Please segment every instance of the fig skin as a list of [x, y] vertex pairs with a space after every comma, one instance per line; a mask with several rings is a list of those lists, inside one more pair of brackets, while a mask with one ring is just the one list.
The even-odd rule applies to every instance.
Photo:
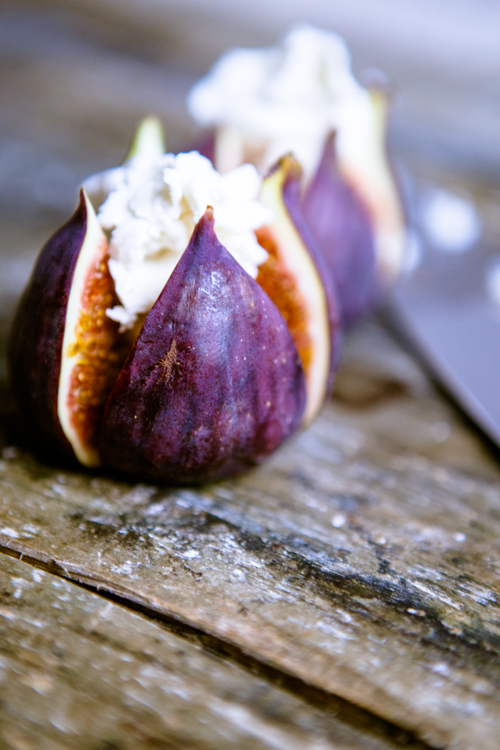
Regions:
[[109, 398], [101, 425], [100, 454], [103, 463], [120, 471], [163, 483], [186, 483], [201, 482], [239, 473], [261, 462], [300, 426], [305, 400], [304, 373], [295, 345], [282, 316], [268, 297], [219, 242], [214, 231], [213, 212], [208, 209], [195, 228], [190, 242], [157, 301], [149, 313]]
[[337, 167], [334, 135], [328, 139], [318, 168], [303, 197], [301, 204], [305, 219], [312, 234], [319, 247], [330, 274], [335, 283], [343, 325], [347, 327], [372, 310], [376, 304], [377, 288], [375, 277], [375, 246], [372, 225], [367, 211], [353, 190], [341, 176]]
[[30, 442], [48, 452], [63, 452], [69, 457], [74, 457], [74, 452], [61, 427], [58, 415], [58, 393], [66, 312], [74, 272], [85, 237], [87, 226], [87, 211], [85, 203], [82, 199], [74, 214], [47, 242], [42, 250], [29, 282], [21, 298], [13, 323], [8, 355], [10, 382], [19, 410], [23, 427]]

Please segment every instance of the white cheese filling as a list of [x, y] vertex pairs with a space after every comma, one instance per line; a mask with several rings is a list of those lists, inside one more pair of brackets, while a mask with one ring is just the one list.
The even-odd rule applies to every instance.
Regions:
[[258, 169], [264, 173], [278, 158], [291, 151], [302, 165], [308, 178], [317, 168], [327, 137], [333, 130], [337, 131], [337, 151], [341, 159], [364, 149], [365, 142], [370, 142], [374, 126], [374, 117], [369, 92], [358, 83], [351, 72], [351, 58], [345, 42], [339, 35], [307, 25], [299, 25], [291, 30], [279, 47], [259, 49], [233, 49], [224, 54], [209, 74], [195, 85], [188, 98], [188, 107], [195, 120], [203, 126], [233, 126], [239, 128], [259, 157]]
[[386, 96], [379, 91], [370, 91], [361, 86], [352, 74], [350, 54], [344, 41], [339, 35], [307, 25], [298, 25], [291, 30], [280, 46], [261, 49], [234, 49], [223, 55], [209, 74], [195, 85], [188, 98], [188, 107], [195, 120], [202, 125], [216, 128], [215, 149], [215, 166], [223, 172], [245, 162], [254, 163], [262, 175], [286, 152], [292, 152], [302, 165], [306, 184], [315, 175], [327, 139], [334, 130], [337, 162], [341, 175], [355, 191], [372, 217], [377, 260], [377, 273], [382, 287], [389, 286], [397, 277], [404, 262], [406, 242], [404, 217], [398, 193], [386, 155]]
[[150, 310], [188, 244], [195, 225], [210, 204], [214, 209], [215, 229], [218, 239], [250, 275], [255, 278], [259, 267], [269, 255], [257, 242], [254, 230], [273, 221], [273, 212], [258, 201], [261, 180], [254, 166], [246, 164], [224, 175], [219, 174], [208, 159], [195, 152], [179, 154], [135, 155], [121, 167], [103, 172], [88, 179], [84, 185], [92, 200], [99, 205], [98, 218], [101, 227], [110, 232], [109, 267], [121, 305], [107, 311], [108, 316], [121, 324], [121, 331], [132, 327], [140, 314]]

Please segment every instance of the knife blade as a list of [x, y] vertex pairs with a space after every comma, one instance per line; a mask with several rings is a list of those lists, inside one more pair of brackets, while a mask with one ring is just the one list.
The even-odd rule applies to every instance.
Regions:
[[465, 252], [457, 253], [444, 252], [428, 242], [423, 244], [421, 260], [415, 270], [403, 277], [393, 291], [387, 306], [391, 322], [411, 344], [440, 383], [483, 432], [500, 447], [500, 306], [494, 303], [488, 293], [488, 279], [495, 250], [482, 241]]

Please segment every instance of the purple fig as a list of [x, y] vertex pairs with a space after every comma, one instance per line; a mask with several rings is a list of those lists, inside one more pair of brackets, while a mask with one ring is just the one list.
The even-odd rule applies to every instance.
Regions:
[[208, 209], [196, 227], [190, 242], [146, 320], [110, 395], [102, 422], [100, 441], [100, 453], [103, 463], [122, 471], [160, 481], [188, 482], [212, 479], [239, 472], [261, 462], [300, 425], [305, 401], [304, 375], [299, 356], [284, 319], [270, 299], [218, 241], [214, 231], [212, 210]]
[[[324, 255], [337, 287], [343, 323], [349, 324], [376, 304], [396, 281], [403, 267], [406, 249], [406, 224], [400, 193], [388, 155], [386, 139], [389, 92], [385, 84], [363, 88], [352, 78], [347, 50], [340, 38], [310, 27], [292, 31], [279, 51], [233, 51], [224, 56], [208, 77], [197, 83], [187, 102], [196, 120], [212, 127], [201, 147], [219, 171], [226, 172], [245, 162], [253, 163], [264, 174], [270, 158], [291, 149], [304, 163], [307, 185], [303, 208], [310, 227]], [[247, 75], [241, 86], [235, 71], [239, 63], [246, 72], [255, 64], [254, 75]], [[336, 148], [328, 138], [328, 130], [336, 132]]]
[[91, 204], [82, 189], [79, 206], [73, 216], [46, 243], [34, 268], [31, 279], [20, 302], [12, 329], [9, 358], [11, 382], [27, 432], [47, 449], [61, 448], [87, 466], [96, 466], [99, 462], [95, 446], [102, 413], [109, 393], [126, 355], [124, 338], [117, 335], [118, 326], [104, 314], [107, 308], [116, 303], [114, 284], [107, 267], [107, 240], [99, 225]]
[[373, 307], [376, 294], [374, 237], [370, 219], [367, 211], [354, 192], [340, 175], [337, 164], [333, 135], [327, 142], [318, 168], [303, 197], [302, 207], [306, 221], [320, 249], [336, 287], [343, 324], [348, 325], [367, 312]]
[[[216, 239], [212, 214], [209, 210], [197, 225], [191, 241], [153, 307], [133, 329], [123, 332], [107, 313], [120, 302], [108, 266], [108, 243], [84, 189], [75, 215], [46, 243], [21, 301], [11, 335], [9, 362], [13, 387], [25, 423], [38, 449], [62, 451], [89, 467], [104, 464], [123, 471], [165, 482], [203, 481], [237, 473], [260, 462], [300, 426], [308, 423], [318, 412], [330, 390], [338, 355], [339, 321], [334, 294], [300, 207], [300, 166], [290, 157], [284, 158], [263, 182], [261, 201], [273, 210], [275, 221], [257, 232], [258, 239], [268, 252], [268, 260], [261, 264], [254, 281]], [[151, 121], [134, 144], [138, 148], [158, 149], [158, 127]]]
[[260, 198], [263, 203], [273, 209], [276, 218], [273, 224], [256, 231], [259, 242], [269, 252], [269, 259], [260, 266], [257, 281], [282, 313], [293, 337], [305, 371], [307, 399], [303, 423], [308, 424], [317, 414], [332, 389], [334, 372], [339, 359], [340, 339], [340, 325], [338, 307], [330, 276], [302, 213], [300, 203], [301, 167], [293, 157], [285, 156], [263, 181]]

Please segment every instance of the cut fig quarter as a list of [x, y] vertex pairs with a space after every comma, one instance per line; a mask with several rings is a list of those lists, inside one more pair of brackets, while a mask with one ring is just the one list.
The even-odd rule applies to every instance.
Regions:
[[326, 143], [319, 166], [302, 199], [302, 207], [306, 221], [321, 251], [330, 273], [335, 282], [343, 325], [347, 326], [371, 310], [376, 300], [374, 233], [368, 212], [354, 191], [341, 176], [337, 164], [334, 133]]
[[242, 268], [219, 242], [214, 231], [213, 212], [208, 209], [195, 228], [190, 242], [150, 312], [110, 395], [103, 418], [100, 437], [100, 453], [103, 463], [121, 471], [162, 482], [184, 482], [205, 481], [240, 472], [262, 461], [300, 426], [305, 403], [304, 373], [296, 347], [283, 317], [262, 289]]
[[273, 224], [256, 231], [259, 242], [269, 252], [269, 258], [259, 269], [257, 281], [283, 314], [296, 344], [305, 371], [307, 400], [303, 421], [304, 426], [309, 424], [319, 411], [332, 388], [333, 378], [339, 355], [341, 330], [338, 307], [332, 281], [301, 210], [301, 167], [292, 156], [288, 155], [280, 160], [277, 165], [263, 181], [260, 197], [262, 202], [273, 210], [276, 218]]
[[98, 431], [105, 403], [129, 348], [124, 338], [118, 335], [118, 325], [106, 316], [105, 311], [116, 302], [114, 283], [108, 271], [107, 254], [108, 243], [89, 200], [82, 188], [78, 208], [70, 219], [46, 243], [35, 266], [28, 286], [20, 302], [12, 329], [9, 358], [11, 382], [27, 432], [48, 450], [61, 447], [89, 468], [99, 464], [96, 448]]

